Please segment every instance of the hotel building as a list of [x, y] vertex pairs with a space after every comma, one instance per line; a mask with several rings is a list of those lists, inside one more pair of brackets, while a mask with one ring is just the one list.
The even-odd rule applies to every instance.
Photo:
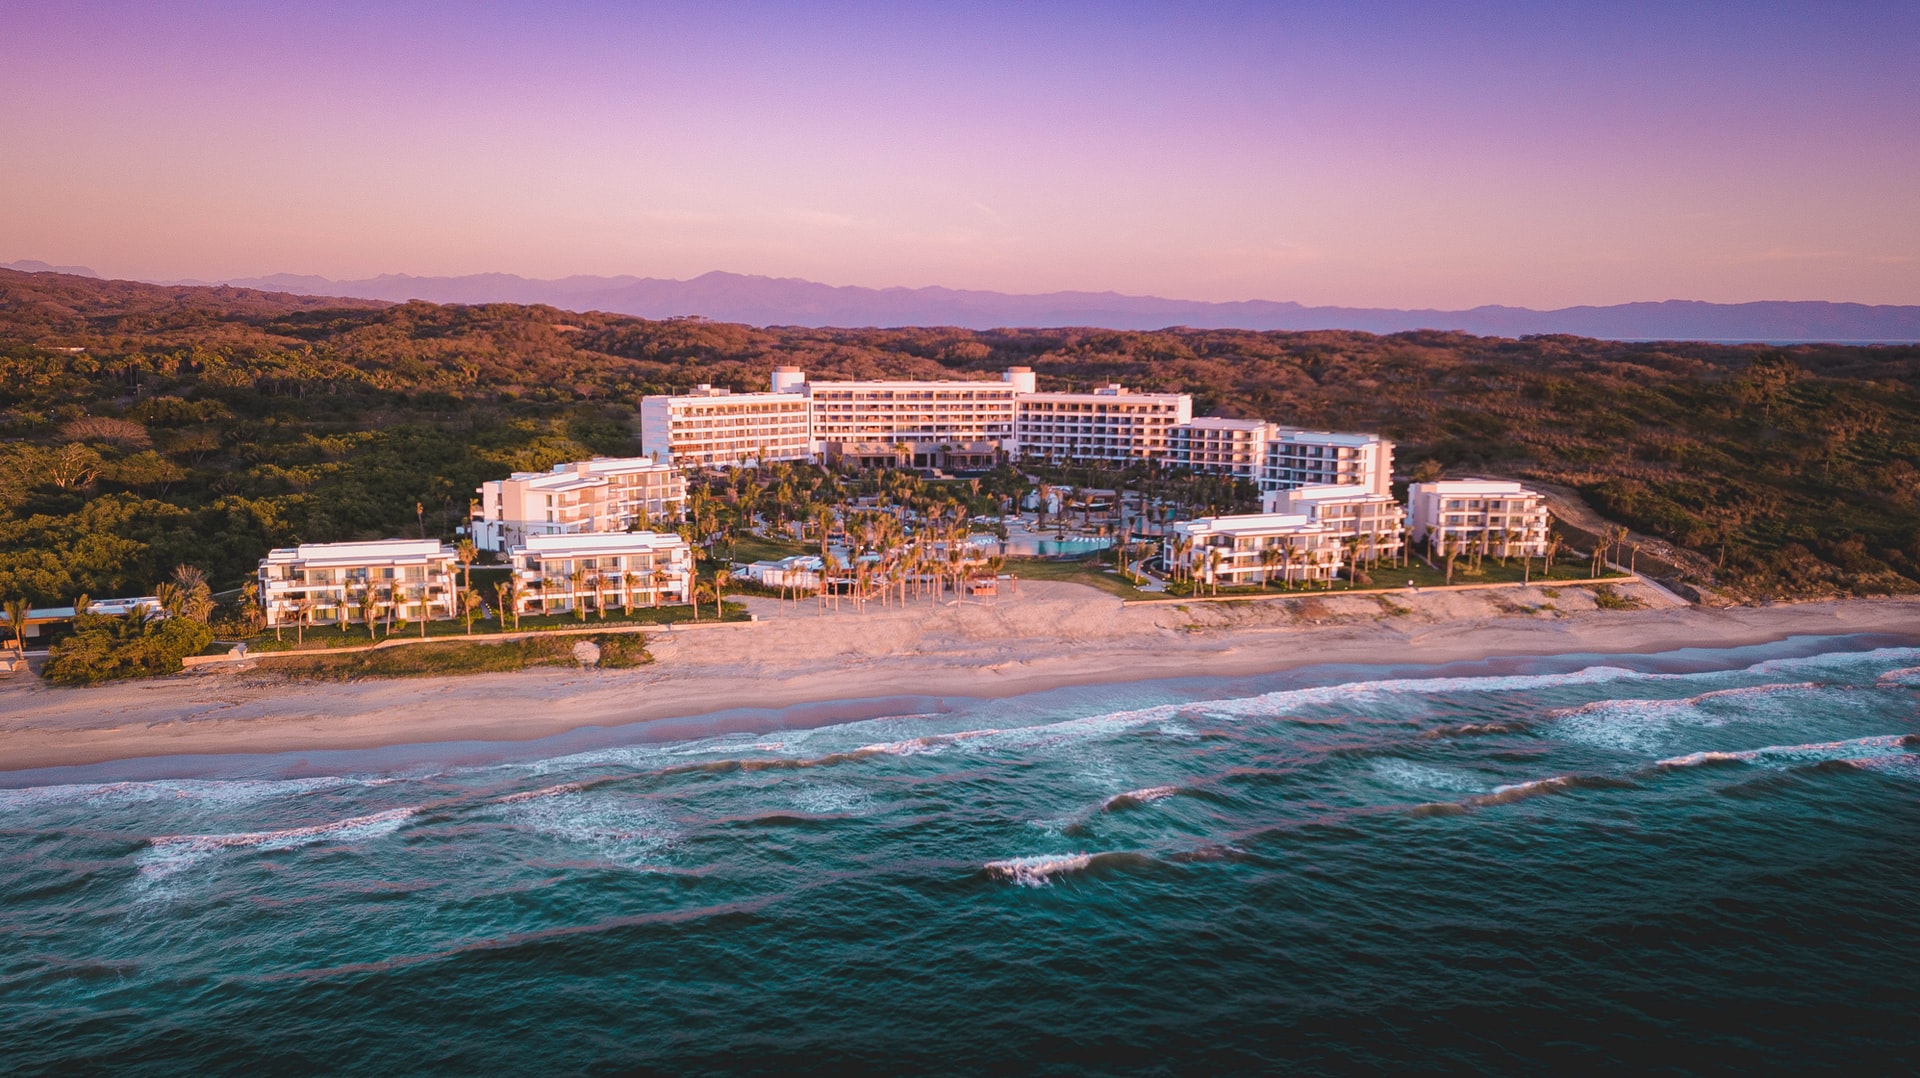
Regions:
[[261, 601], [268, 628], [296, 624], [305, 608], [308, 624], [366, 621], [369, 602], [390, 605], [393, 618], [407, 620], [452, 618], [456, 611], [455, 553], [437, 540], [392, 539], [367, 542], [316, 543], [272, 550], [259, 564], [258, 577]]
[[688, 543], [676, 533], [635, 532], [532, 536], [511, 551], [512, 571], [520, 587], [515, 606], [519, 615], [559, 612], [686, 603], [693, 560]]
[[1551, 517], [1542, 495], [1515, 482], [1478, 479], [1464, 479], [1411, 484], [1408, 498], [1411, 537], [1437, 555], [1477, 550], [1483, 554], [1514, 556], [1545, 556]]
[[1358, 539], [1360, 557], [1397, 559], [1404, 549], [1406, 533], [1404, 510], [1390, 494], [1376, 493], [1356, 484], [1319, 484], [1271, 492], [1263, 496], [1262, 507], [1266, 513], [1303, 515], [1341, 540]]
[[1268, 432], [1259, 483], [1263, 492], [1320, 484], [1357, 485], [1378, 494], [1390, 494], [1394, 444], [1376, 435], [1315, 431], [1274, 425]]
[[822, 459], [862, 467], [906, 467], [924, 470], [986, 470], [1006, 456], [1025, 461], [1129, 463], [1147, 461], [1255, 481], [1265, 491], [1328, 483], [1359, 485], [1383, 495], [1390, 487], [1394, 445], [1380, 437], [1274, 426], [1258, 420], [1194, 417], [1189, 394], [1135, 392], [1114, 383], [1089, 392], [1039, 392], [1032, 369], [1011, 367], [997, 380], [809, 382], [797, 367], [775, 369], [767, 393], [736, 393], [702, 385], [691, 394], [647, 397], [641, 401], [641, 438], [646, 456], [679, 467], [714, 467], [780, 460]]
[[1187, 569], [1196, 582], [1227, 586], [1254, 585], [1272, 581], [1324, 581], [1333, 579], [1342, 567], [1342, 550], [1337, 536], [1304, 514], [1248, 514], [1211, 517], [1173, 523], [1165, 546], [1171, 563]]
[[1219, 474], [1252, 481], [1259, 478], [1265, 458], [1265, 449], [1270, 426], [1266, 421], [1211, 417], [1199, 417], [1173, 427], [1168, 431], [1169, 443], [1167, 462], [1171, 467], [1186, 468], [1197, 473]]
[[601, 458], [558, 465], [548, 472], [516, 472], [506, 479], [486, 481], [479, 488], [470, 528], [477, 548], [503, 554], [535, 535], [619, 532], [656, 525], [669, 526], [684, 515], [685, 479], [676, 467], [644, 457], [628, 458]]
[[1136, 393], [1114, 383], [1091, 392], [1055, 392], [1022, 394], [1017, 398], [1013, 449], [1017, 456], [1025, 460], [1063, 462], [1106, 461], [1121, 463], [1168, 459], [1172, 428], [1193, 420], [1190, 394]]
[[811, 431], [811, 409], [804, 383], [782, 382], [782, 371], [774, 374], [775, 391], [766, 393], [736, 393], [702, 384], [692, 394], [647, 396], [641, 400], [640, 415], [642, 452], [657, 462], [680, 468], [710, 468], [813, 459], [817, 451]]

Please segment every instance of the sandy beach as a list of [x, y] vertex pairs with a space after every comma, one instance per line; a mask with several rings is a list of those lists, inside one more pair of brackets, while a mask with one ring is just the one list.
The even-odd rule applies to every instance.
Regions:
[[465, 740], [527, 740], [582, 728], [705, 715], [716, 711], [895, 696], [1005, 696], [1066, 686], [1213, 675], [1248, 676], [1319, 663], [1419, 663], [1586, 652], [1631, 653], [1766, 643], [1797, 635], [1888, 633], [1920, 639], [1920, 600], [1865, 600], [1716, 610], [1688, 607], [1643, 584], [1622, 588], [1646, 604], [1638, 610], [1600, 610], [1581, 588], [1435, 592], [1379, 598], [1340, 595], [1284, 602], [1129, 604], [1076, 583], [1024, 582], [993, 604], [919, 602], [821, 611], [814, 601], [745, 600], [759, 621], [648, 634], [656, 664], [631, 671], [531, 670], [509, 674], [328, 683], [292, 681], [273, 672], [272, 660], [220, 665], [161, 680], [81, 689], [53, 688], [26, 674], [0, 680], [0, 771], [183, 754], [275, 753]]

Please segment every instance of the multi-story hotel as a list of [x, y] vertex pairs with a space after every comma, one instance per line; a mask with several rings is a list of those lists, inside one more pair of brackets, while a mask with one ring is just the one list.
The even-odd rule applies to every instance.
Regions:
[[685, 478], [677, 468], [645, 457], [628, 458], [601, 458], [558, 465], [548, 472], [516, 472], [506, 479], [486, 481], [478, 489], [470, 531], [479, 549], [505, 554], [531, 536], [624, 531], [677, 522], [684, 513]]
[[640, 416], [642, 452], [658, 462], [681, 468], [719, 467], [813, 459], [818, 453], [811, 431], [811, 407], [803, 381], [783, 380], [783, 372], [775, 372], [773, 393], [737, 393], [701, 384], [692, 394], [647, 396], [641, 400]]
[[520, 587], [516, 601], [517, 614], [564, 613], [580, 609], [599, 610], [686, 602], [693, 559], [688, 543], [675, 533], [636, 532], [531, 536], [511, 551], [512, 571]]
[[1398, 557], [1404, 548], [1406, 531], [1404, 510], [1390, 494], [1376, 493], [1356, 484], [1319, 484], [1271, 492], [1263, 496], [1262, 508], [1268, 514], [1300, 514], [1342, 539], [1359, 539], [1359, 556], [1369, 559]]
[[1123, 463], [1167, 459], [1172, 429], [1193, 419], [1191, 395], [1164, 393], [1135, 393], [1115, 383], [1091, 392], [1054, 392], [1021, 394], [1016, 401], [1014, 452], [1022, 459], [1040, 461], [1106, 461]]
[[455, 553], [437, 540], [391, 539], [367, 542], [316, 543], [272, 550], [258, 565], [260, 597], [268, 628], [296, 624], [304, 613], [307, 624], [367, 621], [372, 603], [397, 620], [452, 618], [456, 611]]
[[1259, 483], [1263, 492], [1320, 484], [1359, 485], [1377, 494], [1390, 494], [1394, 444], [1376, 435], [1331, 432], [1276, 426], [1268, 432]]
[[1170, 428], [1167, 462], [1170, 466], [1189, 469], [1195, 472], [1225, 475], [1252, 481], [1260, 477], [1270, 425], [1264, 421], [1213, 417], [1200, 417]]
[[644, 397], [640, 413], [643, 451], [657, 461], [681, 467], [710, 467], [782, 460], [824, 459], [862, 467], [882, 466], [945, 470], [985, 470], [1006, 456], [1029, 461], [1130, 463], [1148, 461], [1257, 481], [1263, 492], [1324, 483], [1357, 484], [1384, 495], [1390, 488], [1393, 444], [1377, 436], [1303, 430], [1244, 419], [1194, 418], [1189, 394], [1133, 392], [1115, 383], [1089, 392], [1038, 392], [1034, 371], [1013, 366], [997, 380], [809, 382], [799, 368], [780, 367], [773, 373], [768, 393], [733, 393], [700, 385], [692, 394]]
[[1515, 482], [1478, 479], [1463, 479], [1411, 484], [1408, 501], [1411, 537], [1438, 555], [1476, 551], [1486, 554], [1512, 556], [1545, 556], [1551, 517], [1542, 495]]
[[1227, 586], [1262, 584], [1269, 581], [1294, 582], [1331, 580], [1342, 568], [1342, 551], [1338, 536], [1303, 514], [1247, 514], [1210, 517], [1173, 523], [1165, 549], [1171, 563], [1184, 567], [1197, 582]]

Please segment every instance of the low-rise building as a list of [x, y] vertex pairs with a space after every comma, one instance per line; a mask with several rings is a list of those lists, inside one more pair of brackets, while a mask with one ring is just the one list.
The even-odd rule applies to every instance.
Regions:
[[1325, 484], [1355, 485], [1380, 494], [1391, 493], [1394, 443], [1377, 435], [1309, 430], [1275, 425], [1267, 435], [1259, 481], [1262, 492]]
[[268, 628], [295, 624], [304, 619], [307, 624], [367, 621], [375, 614], [390, 615], [394, 620], [441, 619], [456, 616], [455, 552], [437, 540], [391, 539], [366, 542], [314, 543], [272, 550], [259, 564], [258, 577], [261, 604]]
[[673, 533], [635, 532], [532, 536], [510, 553], [517, 590], [515, 603], [518, 614], [561, 613], [686, 603], [694, 557], [685, 538]]
[[471, 524], [472, 541], [482, 550], [504, 554], [534, 535], [616, 532], [674, 524], [685, 514], [685, 478], [677, 468], [645, 457], [599, 458], [557, 465], [547, 472], [516, 472], [506, 479], [485, 481], [478, 489]]
[[1270, 425], [1264, 421], [1215, 417], [1198, 417], [1170, 429], [1167, 463], [1173, 467], [1186, 468], [1197, 473], [1224, 475], [1251, 481], [1259, 479], [1265, 459], [1265, 451]]
[[1409, 491], [1409, 526], [1412, 539], [1423, 544], [1436, 556], [1477, 551], [1483, 555], [1537, 557], [1546, 553], [1551, 518], [1543, 495], [1516, 482], [1480, 479], [1461, 479], [1411, 484]]
[[1338, 537], [1305, 514], [1267, 514], [1263, 513], [1210, 517], [1172, 523], [1164, 545], [1170, 569], [1201, 583], [1231, 586], [1332, 580], [1342, 570], [1343, 554]]
[[1377, 493], [1355, 484], [1319, 484], [1270, 492], [1263, 496], [1262, 509], [1270, 514], [1301, 514], [1349, 544], [1349, 558], [1356, 553], [1362, 560], [1397, 559], [1404, 549], [1406, 532], [1405, 513], [1402, 507], [1390, 494]]

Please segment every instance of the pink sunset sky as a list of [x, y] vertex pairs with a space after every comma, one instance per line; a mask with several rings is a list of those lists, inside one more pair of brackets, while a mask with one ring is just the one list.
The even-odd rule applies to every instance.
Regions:
[[109, 277], [214, 279], [289, 272], [353, 279], [382, 273], [693, 276], [715, 269], [872, 286], [939, 285], [1017, 292], [1108, 289], [1192, 299], [1451, 308], [1496, 303], [1543, 307], [1658, 299], [1920, 301], [1920, 6], [1912, 3], [987, 5], [34, 3], [0, 0], [0, 258], [87, 265]]

